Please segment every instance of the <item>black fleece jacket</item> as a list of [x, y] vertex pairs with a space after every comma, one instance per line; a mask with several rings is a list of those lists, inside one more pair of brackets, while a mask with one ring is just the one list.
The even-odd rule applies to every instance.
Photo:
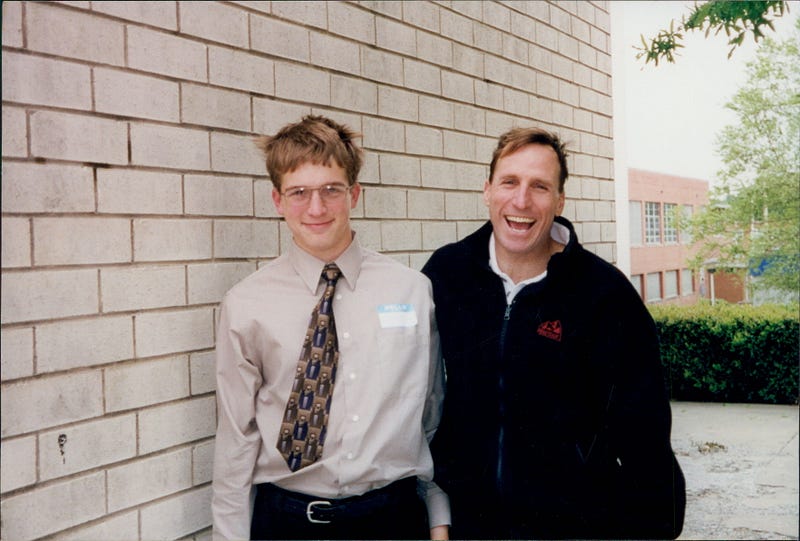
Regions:
[[610, 264], [581, 247], [571, 222], [559, 217], [555, 220], [570, 229], [570, 241], [562, 252], [551, 256], [546, 279], [525, 287], [508, 306], [501, 280], [489, 267], [490, 222], [462, 241], [437, 249], [422, 271], [432, 280], [437, 319], [447, 373], [447, 389], [442, 420], [432, 444], [436, 481], [450, 495], [453, 520], [451, 533], [454, 538], [676, 538], [682, 529], [685, 504], [685, 482], [670, 445], [671, 415], [661, 363], [656, 328], [646, 308], [625, 276]]

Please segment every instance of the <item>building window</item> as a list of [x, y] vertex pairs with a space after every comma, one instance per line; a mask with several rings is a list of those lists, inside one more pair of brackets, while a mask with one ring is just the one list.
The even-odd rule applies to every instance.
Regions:
[[647, 245], [657, 244], [661, 244], [661, 225], [660, 204], [657, 202], [645, 202], [645, 241]]
[[677, 205], [672, 203], [664, 203], [664, 243], [677, 243], [678, 239], [678, 235], [676, 225], [676, 221]]
[[665, 271], [664, 276], [664, 298], [674, 298], [678, 296], [678, 270], [672, 270], [670, 271]]
[[661, 288], [660, 273], [657, 272], [653, 273], [648, 273], [646, 276], [646, 300], [649, 302], [656, 301], [660, 301], [662, 297]]
[[629, 278], [634, 288], [637, 292], [640, 298], [643, 298], [642, 291], [642, 275], [634, 275]]
[[[681, 210], [683, 217], [684, 224], [688, 224], [690, 222], [693, 215], [693, 207], [690, 205], [683, 205]], [[691, 233], [688, 227], [684, 226], [680, 231], [680, 239], [681, 243], [686, 244], [692, 244], [692, 238]]]
[[691, 269], [681, 269], [681, 283], [680, 285], [681, 295], [686, 296], [694, 294], [693, 279], [693, 275]]
[[631, 201], [629, 205], [630, 217], [630, 230], [631, 246], [640, 246], [643, 244], [642, 225], [642, 204], [638, 201]]

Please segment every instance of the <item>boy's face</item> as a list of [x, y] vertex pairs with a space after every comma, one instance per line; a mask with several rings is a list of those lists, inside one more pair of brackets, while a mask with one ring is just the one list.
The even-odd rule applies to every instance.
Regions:
[[[331, 262], [347, 248], [353, 239], [350, 223], [350, 211], [356, 206], [360, 193], [360, 185], [356, 183], [349, 187], [344, 169], [334, 162], [329, 165], [303, 164], [293, 171], [282, 175], [281, 192], [276, 189], [272, 191], [273, 201], [278, 213], [283, 216], [298, 246], [310, 254], [326, 262]], [[288, 195], [301, 186], [311, 193], [307, 201]], [[345, 190], [343, 194], [336, 195], [329, 189], [324, 196], [320, 188], [325, 186], [339, 187]]]

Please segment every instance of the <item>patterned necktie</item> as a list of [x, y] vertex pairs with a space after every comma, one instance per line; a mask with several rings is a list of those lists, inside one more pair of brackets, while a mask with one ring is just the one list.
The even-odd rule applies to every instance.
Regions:
[[325, 291], [312, 312], [308, 330], [305, 337], [294, 380], [282, 421], [277, 447], [292, 471], [296, 471], [314, 462], [321, 457], [326, 436], [328, 419], [339, 356], [338, 344], [332, 308], [333, 294], [341, 272], [333, 262], [323, 268], [322, 276], [326, 282]]

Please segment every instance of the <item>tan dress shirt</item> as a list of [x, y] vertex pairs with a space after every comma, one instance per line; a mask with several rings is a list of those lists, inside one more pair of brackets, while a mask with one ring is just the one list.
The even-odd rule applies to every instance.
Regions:
[[448, 497], [432, 482], [433, 466], [428, 444], [438, 426], [444, 390], [444, 378], [429, 280], [423, 275], [381, 254], [361, 248], [356, 239], [336, 261], [342, 272], [333, 301], [340, 355], [324, 453], [318, 462], [292, 473], [276, 447], [281, 420], [292, 384], [309, 317], [325, 286], [320, 277], [324, 263], [293, 244], [290, 250], [229, 290], [221, 305], [216, 344], [218, 419], [214, 466], [212, 508], [215, 538], [248, 539], [252, 513], [251, 490], [254, 484], [272, 483], [283, 488], [323, 498], [338, 498], [359, 495], [406, 477], [415, 476], [428, 508], [430, 527], [450, 523]]

